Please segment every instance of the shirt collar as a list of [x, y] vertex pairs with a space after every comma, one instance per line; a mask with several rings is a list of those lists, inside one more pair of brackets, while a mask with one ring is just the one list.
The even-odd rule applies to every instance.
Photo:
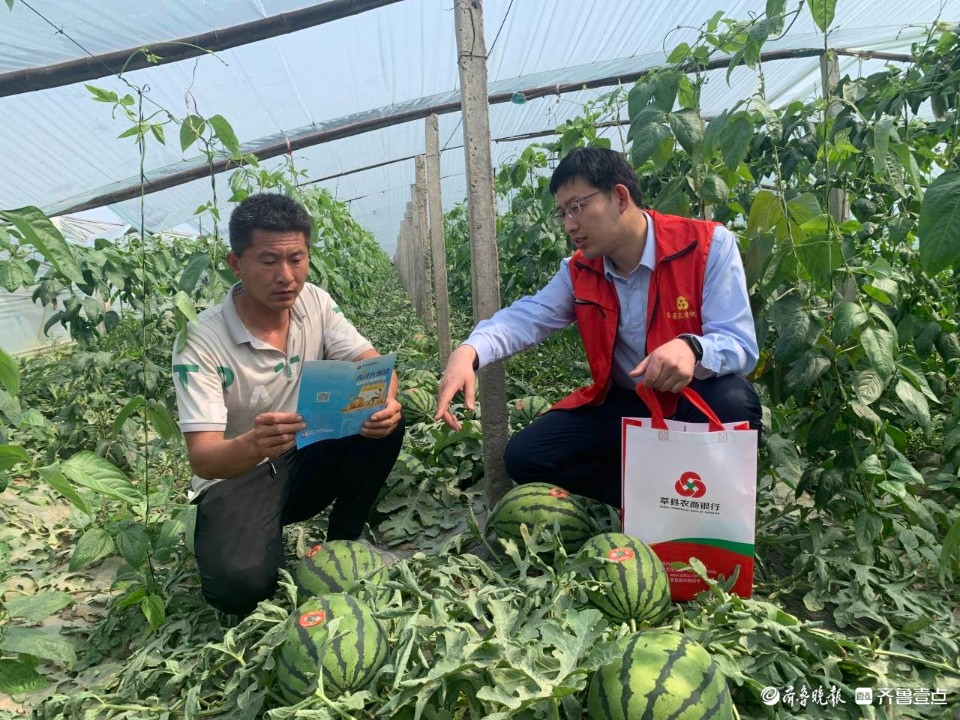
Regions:
[[[628, 273], [628, 277], [632, 275], [641, 267], [646, 268], [652, 272], [655, 268], [655, 242], [654, 225], [652, 220], [648, 214], [644, 213], [647, 222], [645, 246], [638, 265]], [[619, 277], [616, 272], [612, 260], [607, 256], [603, 256], [604, 269], [606, 278], [611, 281], [614, 277]]]
[[[235, 297], [243, 291], [242, 282], [237, 282], [230, 288], [223, 301], [223, 314], [227, 330], [231, 340], [237, 345], [248, 343], [255, 347], [264, 344], [249, 332], [239, 316], [235, 302]], [[291, 311], [291, 321], [300, 324], [302, 320], [301, 297], [298, 297]]]

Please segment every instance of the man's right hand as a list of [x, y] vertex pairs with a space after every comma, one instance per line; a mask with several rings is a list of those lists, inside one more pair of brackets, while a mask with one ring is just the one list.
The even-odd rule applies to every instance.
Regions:
[[449, 406], [457, 392], [463, 392], [466, 408], [473, 411], [475, 407], [475, 382], [476, 374], [473, 366], [477, 359], [476, 349], [468, 345], [460, 345], [451, 355], [438, 386], [437, 409], [434, 419], [441, 420], [454, 430], [460, 430], [461, 426], [459, 421], [449, 410]]
[[261, 456], [271, 459], [278, 457], [292, 448], [296, 446], [296, 433], [306, 427], [301, 414], [290, 412], [277, 412], [273, 413], [262, 413], [255, 418], [252, 434], [252, 440]]

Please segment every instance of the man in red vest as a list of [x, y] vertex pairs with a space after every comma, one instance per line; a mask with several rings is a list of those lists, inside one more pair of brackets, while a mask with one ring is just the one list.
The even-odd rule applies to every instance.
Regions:
[[656, 392], [666, 417], [689, 422], [705, 422], [704, 416], [678, 393], [689, 383], [724, 422], [747, 421], [759, 431], [762, 409], [753, 386], [743, 377], [757, 364], [758, 349], [742, 264], [734, 234], [719, 224], [645, 211], [636, 173], [622, 154], [602, 148], [579, 148], [570, 152], [558, 165], [549, 183], [558, 207], [553, 217], [567, 233], [577, 250], [563, 262], [555, 277], [535, 295], [525, 297], [478, 324], [468, 339], [452, 353], [439, 385], [437, 417], [456, 430], [461, 426], [448, 407], [456, 392], [463, 392], [467, 408], [474, 409], [475, 370], [532, 346], [575, 321], [585, 348], [593, 382], [561, 400], [551, 410], [511, 438], [505, 453], [506, 470], [516, 483], [547, 482], [619, 507], [621, 498], [621, 418], [651, 415], [635, 391], [639, 383]]

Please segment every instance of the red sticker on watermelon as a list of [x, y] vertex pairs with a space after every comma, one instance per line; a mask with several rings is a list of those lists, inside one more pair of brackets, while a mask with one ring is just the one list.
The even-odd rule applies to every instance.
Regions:
[[301, 627], [312, 627], [323, 623], [325, 619], [325, 614], [322, 610], [318, 610], [305, 613], [299, 617], [299, 623]]
[[306, 556], [307, 558], [311, 558], [323, 549], [322, 545], [317, 545], [307, 551]]
[[611, 549], [607, 557], [610, 560], [617, 562], [622, 562], [630, 560], [634, 558], [634, 553], [630, 548], [622, 547]]
[[549, 491], [549, 495], [556, 498], [563, 498], [568, 497], [569, 493], [563, 489], [558, 487], [554, 487]]

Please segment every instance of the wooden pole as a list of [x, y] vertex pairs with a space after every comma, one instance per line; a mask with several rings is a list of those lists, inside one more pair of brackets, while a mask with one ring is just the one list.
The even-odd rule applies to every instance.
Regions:
[[[483, 29], [482, 0], [455, 0], [454, 12], [457, 41], [459, 73], [463, 107], [462, 113], [470, 221], [472, 268], [472, 282], [474, 290], [474, 321], [488, 318], [500, 309], [498, 253], [496, 242], [496, 218], [487, 90], [486, 50]], [[511, 486], [503, 461], [508, 432], [504, 366], [498, 362], [481, 369], [479, 373], [479, 390], [482, 412], [484, 468], [487, 506], [490, 510]]]
[[431, 258], [429, 246], [429, 232], [427, 214], [426, 179], [426, 156], [420, 155], [415, 158], [415, 180], [414, 193], [418, 232], [416, 240], [419, 251], [420, 262], [419, 271], [420, 294], [423, 311], [422, 321], [426, 330], [433, 330], [434, 293], [431, 280]]
[[445, 368], [451, 352], [450, 314], [443, 217], [441, 195], [440, 156], [438, 118], [435, 114], [426, 119], [426, 186], [434, 286], [440, 366]]
[[[836, 88], [839, 83], [839, 64], [836, 51], [828, 50], [820, 59], [823, 98], [827, 101], [826, 119], [828, 123], [838, 116], [842, 108], [842, 104], [836, 97]], [[849, 218], [849, 204], [847, 195], [843, 190], [832, 186], [832, 177], [836, 165], [832, 163], [830, 168], [831, 182], [828, 199], [829, 211], [832, 217], [840, 224]]]

